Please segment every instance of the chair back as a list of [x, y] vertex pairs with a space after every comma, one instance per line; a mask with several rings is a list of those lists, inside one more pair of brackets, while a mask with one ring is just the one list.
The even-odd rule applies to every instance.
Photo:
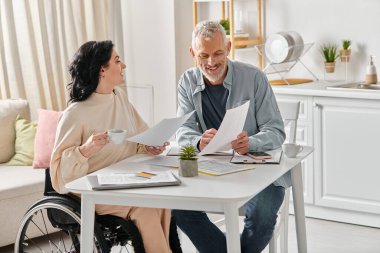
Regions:
[[[278, 237], [280, 237], [280, 242], [281, 252], [288, 252], [288, 224], [289, 208], [289, 204], [290, 188], [286, 188], [285, 193], [284, 200], [279, 210], [278, 216], [272, 239], [269, 244], [269, 252], [272, 253], [278, 252], [277, 249], [277, 245]], [[285, 127], [290, 124], [290, 129], [288, 139], [288, 143], [296, 143], [297, 122], [299, 113], [300, 103], [299, 101], [278, 101], [278, 105]], [[289, 170], [289, 172], [284, 176], [293, 177]], [[302, 186], [302, 181], [300, 183]]]
[[297, 123], [299, 113], [300, 103], [299, 101], [295, 102], [296, 101], [278, 101], [278, 106], [282, 117], [284, 121], [284, 126], [290, 125], [290, 129], [288, 141], [290, 143], [296, 143]]

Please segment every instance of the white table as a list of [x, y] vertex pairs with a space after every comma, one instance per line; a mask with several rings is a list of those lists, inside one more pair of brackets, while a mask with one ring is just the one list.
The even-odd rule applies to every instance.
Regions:
[[[255, 165], [256, 169], [217, 177], [200, 174], [196, 177], [188, 178], [181, 177], [182, 184], [178, 186], [117, 190], [94, 191], [89, 187], [86, 177], [82, 177], [67, 184], [69, 191], [82, 194], [81, 209], [81, 251], [87, 253], [93, 252], [93, 234], [95, 211], [95, 204], [123, 205], [147, 207], [207, 211], [225, 213], [227, 248], [229, 252], [240, 253], [240, 239], [238, 219], [238, 209], [246, 202], [288, 171], [292, 169], [292, 177], [302, 182], [301, 161], [313, 151], [313, 147], [304, 147], [303, 151], [295, 158], [287, 158], [284, 154], [280, 165]], [[302, 184], [293, 185], [293, 194], [296, 223], [298, 250], [303, 253], [307, 252], [303, 194]], [[148, 170], [156, 171], [169, 169], [165, 167], [154, 166], [132, 162], [139, 156], [135, 156], [98, 171], [95, 173], [106, 173]], [[177, 170], [172, 171], [177, 175]]]

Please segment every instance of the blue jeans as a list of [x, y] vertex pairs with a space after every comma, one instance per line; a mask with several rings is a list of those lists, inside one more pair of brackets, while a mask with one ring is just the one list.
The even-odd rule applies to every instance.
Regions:
[[[276, 222], [277, 217], [277, 213], [283, 201], [285, 191], [283, 187], [271, 184], [256, 196], [248, 201], [245, 206], [246, 209], [244, 223], [245, 223], [243, 232], [241, 236], [241, 248], [243, 253], [259, 253], [264, 249], [271, 239]], [[172, 210], [172, 214], [175, 218], [178, 226], [189, 238], [200, 253], [222, 253], [227, 252], [225, 234], [210, 221], [205, 212], [197, 211]]]

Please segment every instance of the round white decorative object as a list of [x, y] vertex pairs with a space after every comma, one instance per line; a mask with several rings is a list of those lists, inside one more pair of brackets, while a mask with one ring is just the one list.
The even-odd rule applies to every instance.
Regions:
[[301, 55], [303, 51], [304, 47], [303, 39], [297, 32], [293, 31], [286, 32], [280, 32], [270, 35], [267, 40], [265, 44], [265, 54], [269, 60], [273, 63], [279, 63], [297, 60]]
[[294, 31], [290, 31], [286, 32], [286, 33], [288, 37], [289, 37], [292, 42], [290, 43], [288, 59], [287, 57], [286, 61], [294, 61], [298, 59], [301, 55], [304, 49], [304, 43], [302, 38], [300, 34]]
[[289, 51], [288, 47], [289, 49], [288, 41], [284, 35], [279, 33], [277, 33], [269, 36], [265, 44], [265, 53], [268, 59], [273, 63], [280, 63], [285, 61], [288, 56]]

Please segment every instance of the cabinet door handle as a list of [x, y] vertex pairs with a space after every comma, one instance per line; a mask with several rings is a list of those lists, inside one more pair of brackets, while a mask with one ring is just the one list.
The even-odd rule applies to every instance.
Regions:
[[314, 102], [313, 105], [313, 107], [318, 108], [322, 107], [322, 105], [318, 103]]

